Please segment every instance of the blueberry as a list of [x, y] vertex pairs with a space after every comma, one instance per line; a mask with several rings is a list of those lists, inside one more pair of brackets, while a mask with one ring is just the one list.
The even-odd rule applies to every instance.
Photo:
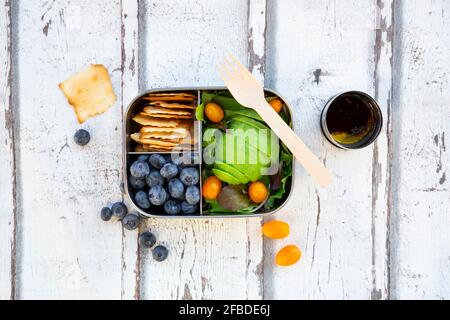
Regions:
[[132, 188], [136, 190], [140, 190], [144, 188], [146, 185], [146, 181], [143, 179], [138, 179], [132, 176], [130, 176], [129, 179], [129, 183]]
[[90, 136], [89, 132], [83, 129], [81, 129], [75, 132], [74, 139], [75, 143], [81, 146], [83, 146], [87, 145], [90, 141]]
[[195, 186], [191, 186], [187, 188], [186, 193], [186, 200], [189, 204], [194, 205], [198, 204], [200, 201], [200, 193], [199, 188], [198, 188]]
[[122, 222], [123, 227], [127, 229], [128, 230], [134, 230], [138, 228], [139, 226], [140, 221], [140, 217], [136, 214], [132, 213], [126, 215]]
[[198, 206], [196, 205], [192, 205], [187, 202], [188, 201], [183, 201], [181, 204], [181, 209], [184, 214], [192, 214], [197, 212], [198, 208]]
[[167, 259], [168, 255], [168, 249], [165, 247], [160, 245], [154, 248], [152, 253], [154, 260], [159, 261], [157, 262], [162, 262]]
[[153, 233], [152, 233], [148, 231], [143, 233], [142, 233], [139, 238], [139, 241], [142, 246], [149, 249], [153, 247], [156, 243], [157, 240]]
[[151, 188], [150, 187], [149, 194], [149, 199], [151, 203], [152, 204], [156, 206], [160, 206], [164, 204], [167, 201], [168, 197], [166, 190], [161, 186], [158, 185]]
[[150, 157], [149, 155], [140, 155], [137, 160], [141, 161], [148, 162]]
[[106, 222], [111, 220], [113, 214], [111, 209], [107, 207], [103, 207], [101, 211], [101, 219]]
[[179, 179], [175, 178], [171, 180], [170, 180], [168, 184], [168, 190], [171, 196], [176, 199], [181, 199], [184, 194], [184, 186], [182, 182]]
[[191, 153], [184, 153], [180, 154], [173, 154], [172, 157], [172, 162], [177, 165], [180, 166], [187, 166], [199, 164], [199, 154]]
[[158, 185], [160, 186], [164, 185], [165, 181], [163, 177], [161, 176], [160, 172], [155, 170], [156, 171], [152, 171], [146, 178], [146, 182], [149, 187], [153, 187]]
[[159, 170], [160, 169], [167, 163], [167, 161], [162, 155], [158, 154], [152, 154], [149, 161], [151, 165], [155, 168]]
[[114, 216], [119, 219], [123, 219], [127, 214], [128, 213], [128, 209], [127, 208], [123, 202], [118, 202], [114, 204], [113, 205], [111, 209]]
[[147, 193], [143, 191], [140, 191], [136, 193], [135, 198], [136, 204], [142, 209], [149, 209], [151, 205], [149, 201], [148, 195]]
[[181, 209], [181, 207], [178, 201], [174, 200], [168, 200], [164, 205], [164, 209], [167, 214], [172, 215], [176, 215], [180, 213]]
[[187, 186], [192, 186], [196, 185], [199, 181], [200, 177], [199, 176], [199, 172], [197, 168], [191, 167], [187, 167], [182, 170], [180, 176], [180, 180]]
[[150, 174], [150, 168], [148, 164], [146, 162], [138, 160], [131, 165], [130, 170], [131, 175], [136, 178], [139, 179], [145, 178], [146, 176]]
[[161, 175], [166, 179], [169, 180], [177, 176], [179, 171], [177, 166], [176, 165], [172, 163], [168, 163], [163, 166], [160, 171]]

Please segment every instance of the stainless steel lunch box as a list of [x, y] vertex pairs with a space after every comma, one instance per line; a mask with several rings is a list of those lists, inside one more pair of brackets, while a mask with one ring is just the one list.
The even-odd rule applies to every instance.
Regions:
[[[135, 210], [145, 217], [166, 218], [180, 218], [184, 219], [211, 218], [236, 218], [259, 217], [269, 216], [280, 210], [285, 206], [291, 195], [291, 191], [295, 180], [294, 160], [292, 164], [293, 168], [292, 173], [291, 183], [287, 186], [288, 190], [288, 194], [285, 200], [279, 207], [272, 211], [259, 213], [247, 214], [242, 214], [238, 213], [234, 214], [227, 213], [219, 214], [209, 214], [203, 212], [203, 197], [201, 200], [199, 212], [194, 215], [180, 215], [174, 216], [168, 215], [162, 212], [149, 214], [138, 207], [134, 200], [134, 190], [130, 187], [129, 180], [129, 168], [132, 158], [140, 155], [157, 153], [162, 154], [161, 152], [134, 152], [134, 142], [129, 136], [136, 131], [139, 125], [135, 123], [132, 119], [136, 114], [140, 112], [142, 98], [151, 93], [165, 93], [188, 92], [198, 94], [198, 104], [201, 103], [202, 92], [207, 91], [215, 91], [228, 90], [224, 87], [192, 87], [190, 88], [165, 88], [149, 90], [141, 94], [132, 101], [126, 110], [123, 122], [123, 159], [124, 189], [131, 203]], [[265, 89], [266, 94], [280, 98], [285, 104], [291, 127], [292, 127], [292, 112], [289, 106], [286, 102], [279, 94], [274, 91], [269, 89]], [[202, 145], [202, 124], [199, 125], [199, 140], [197, 148], [201, 159], [202, 151], [201, 147]], [[199, 165], [200, 172], [202, 172], [202, 162]], [[202, 181], [200, 181], [200, 189], [202, 185]]]

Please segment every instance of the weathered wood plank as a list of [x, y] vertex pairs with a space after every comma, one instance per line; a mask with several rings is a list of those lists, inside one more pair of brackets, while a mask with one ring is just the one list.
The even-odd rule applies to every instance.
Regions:
[[13, 102], [11, 89], [12, 83], [12, 57], [11, 26], [11, 2], [7, 0], [0, 2], [0, 39], [0, 147], [0, 256], [0, 300], [15, 299], [16, 247], [16, 204], [15, 195], [16, 185], [15, 174], [14, 129]]
[[449, 67], [450, 55], [450, 2], [443, 0], [435, 1], [426, 0], [422, 1], [396, 1], [395, 64], [393, 111], [395, 147], [392, 175], [394, 204], [392, 222], [392, 254], [391, 281], [392, 299], [450, 299], [450, 246], [449, 231], [450, 190], [449, 173], [450, 153], [448, 149], [448, 137], [450, 133], [450, 71]]
[[384, 121], [384, 125], [379, 137], [373, 146], [372, 163], [372, 276], [371, 299], [389, 299], [390, 241], [391, 190], [390, 167], [393, 152], [392, 147], [392, 123], [391, 118], [392, 84], [393, 54], [394, 0], [377, 0], [373, 13], [375, 18], [373, 28], [375, 37], [373, 54], [374, 70], [373, 78], [374, 82], [374, 96], [382, 110]]
[[[138, 0], [120, 0], [121, 12], [121, 88], [122, 94], [121, 98], [122, 116], [127, 108], [129, 103], [136, 97], [139, 91], [139, 78], [138, 74], [139, 42], [138, 36], [139, 32], [138, 15]], [[122, 299], [140, 299], [140, 265], [138, 239], [138, 231], [132, 232], [123, 229], [122, 256]], [[123, 168], [122, 166], [121, 176], [123, 182]], [[126, 197], [125, 202], [129, 202]], [[127, 203], [129, 208], [132, 207]]]
[[[127, 288], [122, 288], [129, 277], [123, 275], [123, 242], [121, 225], [117, 223], [104, 224], [99, 219], [99, 211], [108, 201], [113, 202], [121, 199], [120, 183], [121, 171], [121, 81], [130, 78], [121, 76], [121, 47], [131, 48], [127, 45], [121, 46], [121, 10], [120, 1], [28, 1], [20, 1], [16, 45], [19, 54], [18, 59], [17, 86], [19, 93], [17, 106], [19, 133], [17, 137], [19, 182], [20, 250], [18, 296], [24, 299], [44, 298], [87, 299], [118, 299], [129, 296]], [[106, 113], [90, 120], [81, 126], [77, 122], [73, 111], [58, 88], [58, 83], [77, 71], [84, 69], [89, 63], [102, 63], [109, 69], [119, 102]], [[89, 145], [82, 148], [73, 143], [73, 133], [81, 127], [86, 128], [91, 132], [92, 139]]]
[[[259, 220], [231, 219], [226, 220], [168, 221], [150, 219], [147, 224], [148, 228], [154, 230], [161, 242], [167, 244], [171, 252], [168, 260], [163, 263], [153, 262], [150, 252], [142, 257], [142, 296], [147, 299], [258, 299], [262, 297], [262, 277], [261, 273], [262, 249]], [[182, 86], [196, 86], [223, 85], [218, 76], [214, 66], [226, 53], [231, 52], [243, 61], [252, 61], [258, 69], [260, 63], [248, 55], [249, 40], [247, 34], [251, 28], [260, 22], [247, 23], [247, 16], [254, 17], [254, 13], [248, 11], [248, 6], [237, 0], [216, 2], [203, 1], [176, 1], [166, 2], [150, 1], [144, 4], [141, 10], [143, 24], [141, 37], [146, 40], [141, 65], [143, 86], [147, 88]], [[253, 52], [258, 58], [263, 56], [260, 36], [255, 29], [252, 41], [259, 46]]]
[[[382, 216], [384, 207], [376, 201], [373, 207], [373, 192], [379, 192], [377, 188], [385, 188], [385, 177], [381, 178], [381, 187], [372, 188], [374, 152], [373, 147], [356, 151], [342, 151], [330, 145], [322, 135], [320, 127], [320, 113], [327, 100], [335, 94], [351, 89], [375, 93], [374, 76], [375, 65], [374, 61], [375, 31], [371, 22], [375, 19], [372, 8], [374, 1], [349, 1], [344, 3], [332, 1], [269, 1], [268, 34], [267, 45], [268, 51], [267, 73], [268, 85], [285, 95], [294, 109], [295, 124], [297, 132], [334, 173], [334, 181], [328, 189], [317, 190], [303, 169], [297, 166], [295, 186], [292, 199], [286, 208], [276, 217], [291, 222], [292, 234], [287, 240], [266, 242], [266, 254], [265, 273], [266, 298], [356, 298], [360, 299], [381, 298], [387, 296], [384, 281], [379, 275], [384, 275], [384, 265], [378, 261], [386, 255], [378, 248], [383, 241], [383, 231], [377, 232], [379, 224], [384, 231], [386, 222]], [[298, 244], [304, 251], [303, 261], [292, 268], [279, 268], [274, 265], [273, 256], [279, 248], [290, 243]], [[385, 164], [387, 149], [379, 147], [377, 163]], [[385, 99], [387, 85], [383, 83], [381, 90]], [[378, 199], [383, 200], [386, 195], [378, 194]], [[383, 52], [383, 68], [386, 53]]]

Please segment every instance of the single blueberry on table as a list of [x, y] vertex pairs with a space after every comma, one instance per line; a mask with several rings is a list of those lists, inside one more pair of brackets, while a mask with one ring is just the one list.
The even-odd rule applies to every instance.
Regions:
[[128, 213], [128, 209], [127, 208], [123, 202], [118, 202], [114, 204], [113, 205], [111, 209], [114, 216], [119, 219], [123, 219], [127, 214]]
[[132, 176], [138, 179], [142, 179], [146, 177], [146, 176], [150, 174], [150, 166], [146, 162], [138, 160], [133, 163], [130, 168], [130, 172]]
[[192, 205], [187, 202], [188, 201], [183, 201], [181, 204], [181, 209], [184, 214], [192, 214], [197, 212], [198, 208], [198, 206], [196, 205]]
[[137, 160], [141, 161], [148, 162], [150, 157], [149, 155], [140, 155]]
[[182, 170], [180, 174], [180, 180], [187, 186], [192, 186], [196, 185], [199, 181], [200, 177], [198, 169], [193, 167], [187, 167]]
[[167, 163], [167, 161], [162, 155], [158, 154], [153, 154], [152, 156], [151, 154], [149, 161], [151, 165], [155, 168], [159, 170]]
[[150, 187], [149, 193], [149, 197], [150, 203], [156, 206], [160, 206], [164, 204], [167, 201], [168, 197], [167, 191], [161, 186], [158, 185], [151, 188]]
[[172, 215], [176, 215], [180, 213], [181, 209], [181, 207], [178, 201], [174, 200], [168, 200], [164, 205], [164, 209], [167, 214]]
[[111, 220], [113, 214], [111, 209], [108, 207], [103, 207], [101, 211], [101, 219], [106, 222]]
[[200, 201], [200, 193], [199, 188], [198, 188], [195, 186], [191, 186], [187, 188], [186, 193], [186, 200], [189, 204], [194, 205], [198, 204]]
[[159, 245], [153, 249], [152, 255], [155, 261], [162, 262], [167, 259], [168, 255], [168, 250], [166, 247]]
[[149, 249], [153, 247], [156, 243], [157, 240], [154, 234], [148, 231], [146, 231], [140, 235], [139, 240], [140, 244], [145, 248]]
[[180, 199], [183, 197], [184, 193], [184, 186], [182, 182], [179, 179], [175, 178], [173, 179], [171, 179], [168, 184], [168, 190], [171, 196], [176, 199]]
[[154, 170], [145, 178], [146, 182], [149, 187], [153, 187], [158, 185], [160, 186], [164, 185], [165, 181], [164, 179], [161, 175], [159, 171], [155, 170]]
[[147, 192], [141, 191], [140, 191], [136, 193], [135, 198], [136, 204], [142, 209], [149, 209], [151, 206], [148, 196]]
[[179, 171], [177, 166], [176, 165], [172, 163], [168, 163], [163, 166], [160, 171], [161, 175], [166, 179], [169, 180], [177, 176]]
[[133, 230], [137, 229], [139, 226], [140, 221], [140, 217], [137, 214], [133, 213], [129, 213], [131, 214], [127, 214], [122, 221], [122, 223], [123, 227], [130, 231]]
[[83, 146], [87, 145], [90, 141], [90, 136], [89, 132], [83, 129], [80, 129], [75, 133], [74, 138], [75, 143], [81, 146]]
[[132, 176], [130, 176], [128, 180], [131, 187], [136, 190], [141, 190], [146, 187], [146, 183], [145, 179], [138, 179]]

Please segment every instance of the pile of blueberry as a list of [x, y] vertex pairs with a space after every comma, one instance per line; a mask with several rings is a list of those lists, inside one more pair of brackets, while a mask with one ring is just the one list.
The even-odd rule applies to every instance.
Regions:
[[[188, 214], [193, 214], [198, 213], [201, 196], [199, 187], [200, 175], [198, 168], [194, 166], [189, 166], [186, 161], [186, 157], [181, 157], [176, 160], [167, 158], [160, 154], [153, 154], [151, 155], [141, 155], [131, 164], [130, 169], [129, 183], [131, 187], [135, 192], [134, 197], [135, 202], [139, 207], [147, 212], [159, 213], [164, 212], [169, 215]], [[189, 158], [189, 163], [195, 163], [192, 154]]]
[[[123, 227], [129, 230], [134, 230], [138, 228], [140, 223], [140, 216], [136, 213], [128, 213], [128, 210], [126, 206], [123, 202], [117, 202], [110, 208], [105, 206], [101, 211], [101, 219], [106, 222], [113, 220], [111, 219], [122, 221]], [[152, 253], [154, 260], [161, 262], [167, 259], [168, 255], [168, 250], [165, 246], [159, 245], [155, 247], [157, 240], [153, 233], [146, 231], [139, 236], [139, 241], [142, 247], [148, 249], [152, 249], [153, 247]]]

